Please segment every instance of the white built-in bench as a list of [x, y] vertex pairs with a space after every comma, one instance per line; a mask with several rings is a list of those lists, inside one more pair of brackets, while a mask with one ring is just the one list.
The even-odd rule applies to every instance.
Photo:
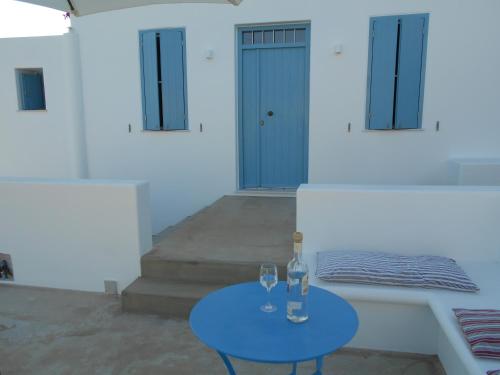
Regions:
[[[360, 329], [350, 345], [354, 347], [438, 355], [448, 375], [485, 374], [487, 370], [500, 369], [500, 361], [479, 359], [472, 354], [453, 313], [452, 308], [500, 308], [500, 188], [444, 186], [402, 186], [302, 185], [297, 192], [297, 228], [304, 233], [304, 256], [311, 269], [311, 284], [333, 291], [351, 302], [359, 313]], [[427, 254], [447, 256], [456, 259], [481, 290], [477, 293], [467, 293], [441, 290], [334, 283], [318, 280], [314, 275], [317, 250], [378, 250], [404, 254], [420, 255]]]

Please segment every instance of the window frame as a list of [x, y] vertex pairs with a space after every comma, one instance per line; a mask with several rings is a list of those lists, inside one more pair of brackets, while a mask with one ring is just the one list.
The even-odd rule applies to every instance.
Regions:
[[[187, 77], [187, 60], [186, 56], [187, 54], [186, 27], [164, 27], [164, 28], [142, 29], [138, 31], [139, 71], [141, 86], [141, 93], [142, 111], [141, 115], [142, 119], [142, 132], [166, 132], [168, 133], [173, 132], [190, 132], [188, 113], [189, 115], [188, 106]], [[147, 129], [146, 110], [146, 101], [144, 75], [144, 59], [142, 45], [142, 34], [149, 32], [153, 32], [158, 33], [165, 30], [181, 32], [183, 40], [183, 47], [182, 56], [183, 60], [182, 64], [183, 68], [184, 111], [184, 116], [185, 120], [183, 129]]]
[[[425, 92], [425, 81], [427, 57], [428, 34], [430, 13], [411, 13], [409, 14], [402, 14], [379, 16], [372, 16], [369, 20], [369, 34], [368, 53], [367, 76], [366, 104], [365, 111], [365, 131], [408, 131], [423, 130], [422, 124], [423, 114], [423, 108]], [[383, 129], [370, 128], [370, 117], [371, 95], [372, 72], [373, 52], [373, 44], [374, 40], [373, 35], [373, 29], [374, 23], [377, 19], [386, 18], [398, 18], [398, 21], [406, 17], [423, 17], [424, 21], [422, 46], [422, 50], [420, 78], [420, 92], [418, 105], [419, 111], [418, 110], [417, 128], [398, 128], [394, 122], [391, 128]], [[394, 91], [394, 106], [397, 106], [397, 91]], [[397, 107], [395, 107], [394, 111], [397, 111]]]

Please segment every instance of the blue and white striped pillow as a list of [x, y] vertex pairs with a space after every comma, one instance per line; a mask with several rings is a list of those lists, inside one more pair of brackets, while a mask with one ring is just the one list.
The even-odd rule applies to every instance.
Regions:
[[373, 284], [428, 288], [438, 288], [469, 292], [474, 292], [480, 290], [456, 263], [453, 259], [437, 256], [404, 256], [390, 253], [366, 251], [324, 251], [317, 254], [317, 261], [316, 276], [323, 280], [337, 282]]

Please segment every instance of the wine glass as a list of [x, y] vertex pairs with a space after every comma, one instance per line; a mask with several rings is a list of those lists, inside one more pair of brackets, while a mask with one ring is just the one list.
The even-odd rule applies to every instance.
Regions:
[[270, 293], [271, 289], [277, 285], [278, 281], [277, 268], [275, 264], [262, 264], [260, 268], [260, 282], [263, 287], [266, 288], [268, 295], [268, 302], [260, 307], [261, 310], [268, 313], [273, 312], [277, 310], [276, 306], [271, 304], [270, 300]]

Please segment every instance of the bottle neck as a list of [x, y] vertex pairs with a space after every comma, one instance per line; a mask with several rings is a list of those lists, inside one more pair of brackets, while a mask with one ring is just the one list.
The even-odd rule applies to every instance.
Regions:
[[301, 259], [302, 253], [302, 243], [300, 242], [294, 242], [294, 247], [293, 245], [294, 253], [294, 258], [299, 259]]

